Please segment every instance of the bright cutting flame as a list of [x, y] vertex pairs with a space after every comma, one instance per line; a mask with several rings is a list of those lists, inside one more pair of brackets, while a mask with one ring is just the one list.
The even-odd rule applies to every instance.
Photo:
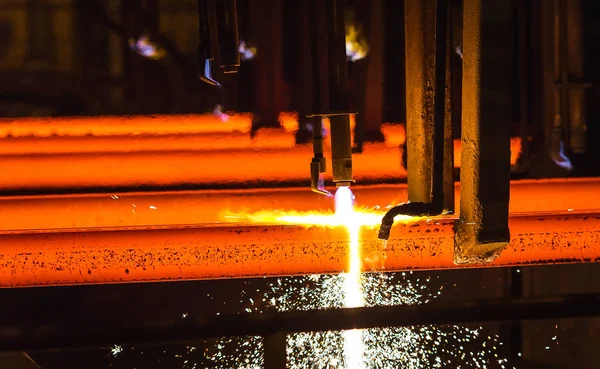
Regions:
[[[335, 215], [347, 229], [349, 233], [349, 248], [350, 254], [348, 271], [344, 275], [344, 283], [345, 307], [349, 308], [362, 307], [365, 305], [361, 280], [360, 230], [361, 224], [355, 221], [354, 213], [354, 197], [349, 187], [341, 187], [336, 191], [335, 198]], [[364, 368], [364, 350], [362, 334], [362, 330], [349, 330], [344, 332], [344, 353], [347, 368], [352, 369], [360, 369]]]
[[[246, 222], [266, 224], [279, 224], [300, 225], [309, 227], [313, 226], [332, 227], [346, 226], [348, 220], [348, 216], [337, 215], [331, 211], [313, 211], [305, 212], [281, 210], [270, 210], [251, 213], [242, 213], [226, 212], [222, 214], [222, 218], [234, 222]], [[354, 209], [351, 215], [352, 223], [360, 225], [362, 227], [374, 227], [380, 225], [384, 213], [380, 211], [360, 210]], [[400, 215], [395, 218], [395, 222], [406, 222], [418, 220], [418, 218], [408, 216]]]
[[[422, 273], [361, 273], [360, 229], [364, 226], [376, 226], [381, 221], [382, 213], [359, 211], [354, 209], [352, 193], [349, 188], [340, 188], [336, 193], [336, 212], [284, 212], [266, 211], [259, 213], [228, 216], [235, 221], [250, 221], [275, 224], [299, 224], [307, 226], [344, 226], [348, 230], [350, 258], [346, 274], [295, 276], [271, 280], [263, 291], [262, 279], [246, 281], [240, 295], [249, 302], [243, 310], [247, 313], [264, 313], [266, 308], [274, 308], [279, 312], [364, 306], [388, 306], [425, 304], [442, 294], [443, 284], [436, 290], [430, 290], [431, 275], [424, 277]], [[287, 367], [291, 369], [317, 368], [328, 369], [377, 369], [381, 368], [436, 369], [455, 367], [479, 369], [489, 367], [509, 369], [508, 359], [501, 357], [503, 344], [498, 335], [482, 335], [484, 329], [480, 327], [475, 329], [456, 325], [444, 326], [434, 326], [383, 328], [360, 330], [297, 333], [287, 336]], [[175, 358], [183, 369], [196, 369], [205, 365], [207, 359], [215, 369], [258, 369], [264, 367], [263, 340], [258, 336], [221, 338], [215, 345], [200, 352], [195, 345], [187, 345], [183, 351], [176, 351]], [[120, 356], [123, 348], [115, 345], [112, 349], [112, 357]], [[401, 221], [417, 218], [399, 217]], [[136, 351], [132, 346], [128, 351]]]

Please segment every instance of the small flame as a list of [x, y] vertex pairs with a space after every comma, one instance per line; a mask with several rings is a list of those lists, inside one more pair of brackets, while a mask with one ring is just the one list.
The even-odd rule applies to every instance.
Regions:
[[346, 26], [346, 53], [349, 60], [353, 62], [366, 57], [369, 51], [369, 46], [366, 39], [363, 37], [361, 28], [351, 21], [347, 21]]
[[241, 40], [240, 41], [238, 47], [238, 52], [240, 53], [242, 60], [251, 60], [255, 57], [257, 52], [257, 48], [254, 46], [247, 45], [245, 41]]
[[152, 41], [149, 37], [145, 35], [141, 35], [137, 40], [133, 39], [129, 39], [129, 44], [130, 48], [141, 56], [153, 60], [158, 60], [162, 58], [166, 55], [166, 51], [156, 43]]

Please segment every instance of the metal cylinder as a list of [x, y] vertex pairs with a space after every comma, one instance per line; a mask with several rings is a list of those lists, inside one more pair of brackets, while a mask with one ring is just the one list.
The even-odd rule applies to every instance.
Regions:
[[335, 115], [330, 117], [331, 134], [332, 162], [333, 181], [339, 186], [348, 186], [353, 182], [352, 163], [352, 153], [351, 134], [350, 119], [349, 115]]
[[215, 0], [216, 19], [218, 43], [219, 47], [220, 63], [224, 73], [236, 73], [237, 69], [240, 65], [240, 55], [238, 49], [239, 44], [236, 0]]

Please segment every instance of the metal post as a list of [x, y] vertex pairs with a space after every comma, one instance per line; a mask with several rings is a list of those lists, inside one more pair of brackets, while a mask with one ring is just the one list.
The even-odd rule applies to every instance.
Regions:
[[253, 59], [254, 70], [255, 106], [253, 127], [254, 129], [266, 126], [278, 126], [278, 120], [279, 114], [282, 109], [283, 101], [282, 62], [281, 56], [282, 45], [282, 8], [283, 2], [279, 0], [249, 0], [248, 7], [253, 27], [252, 32], [256, 38], [257, 49], [261, 56]]
[[434, 158], [432, 141], [434, 128], [434, 96], [435, 76], [435, 0], [405, 0], [406, 95], [407, 168], [409, 172], [408, 181], [408, 198], [410, 202], [428, 203], [432, 202], [431, 194], [433, 169], [432, 165]]
[[445, 199], [445, 194], [453, 193], [452, 184], [452, 175], [451, 132], [451, 122], [449, 102], [446, 98], [449, 93], [447, 58], [448, 30], [448, 2], [444, 0], [436, 0], [418, 1], [410, 0], [405, 2], [406, 42], [407, 135], [408, 183], [409, 201], [430, 204], [436, 213], [441, 213], [446, 205], [451, 212], [453, 208], [453, 198]]
[[569, 84], [569, 88], [564, 91], [566, 96], [568, 93], [567, 103], [567, 107], [569, 114], [568, 119], [570, 127], [570, 149], [575, 153], [583, 153], [586, 149], [586, 134], [587, 128], [585, 102], [585, 88], [592, 85], [584, 83], [583, 56], [583, 13], [581, 0], [569, 0], [563, 2], [566, 9], [566, 16], [564, 13], [566, 28], [562, 32], [566, 34], [566, 55], [563, 67], [568, 78], [574, 79]]
[[510, 143], [512, 60], [512, 5], [510, 1], [464, 0], [463, 50], [462, 139], [460, 217], [456, 225], [454, 262], [458, 264], [492, 261], [509, 242], [508, 216], [510, 169]]
[[452, 19], [449, 2], [447, 6], [447, 30], [445, 68], [445, 103], [444, 124], [443, 155], [443, 212], [447, 214], [454, 213], [455, 208], [454, 185], [454, 149], [453, 130], [452, 107], [452, 62], [451, 64], [453, 50], [452, 49]]

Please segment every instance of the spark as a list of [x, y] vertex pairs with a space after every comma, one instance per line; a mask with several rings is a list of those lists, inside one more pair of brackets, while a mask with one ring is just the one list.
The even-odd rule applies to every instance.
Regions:
[[115, 345], [109, 350], [111, 350], [111, 354], [116, 357], [116, 356], [122, 352], [123, 352], [123, 347], [119, 345]]
[[[342, 187], [335, 194], [335, 212], [264, 211], [250, 214], [222, 214], [227, 220], [274, 224], [291, 224], [309, 227], [345, 227], [348, 233], [349, 260], [345, 273], [333, 275], [311, 275], [271, 279], [264, 289], [250, 289], [257, 294], [249, 296], [246, 291], [242, 291], [242, 301], [248, 304], [242, 308], [245, 313], [262, 313], [266, 310], [287, 311], [312, 310], [349, 307], [410, 305], [425, 304], [439, 297], [444, 286], [434, 287], [437, 278], [411, 272], [393, 273], [363, 273], [362, 268], [360, 233], [362, 228], [380, 225], [382, 213], [375, 211], [356, 209], [353, 195], [349, 188]], [[428, 326], [300, 333], [288, 335], [286, 341], [287, 367], [293, 369], [307, 368], [326, 369], [406, 368], [415, 369], [456, 367], [465, 368], [508, 367], [508, 360], [499, 356], [498, 347], [503, 347], [498, 336], [484, 336], [482, 327], [472, 328], [456, 325], [443, 326]], [[201, 361], [216, 369], [258, 369], [264, 367], [263, 348], [263, 339], [259, 336], [222, 338], [202, 353]], [[181, 365], [183, 369], [196, 368], [199, 363], [191, 359], [192, 350], [188, 350], [182, 357], [187, 361]], [[416, 221], [410, 217], [398, 217], [396, 221], [405, 222]]]

